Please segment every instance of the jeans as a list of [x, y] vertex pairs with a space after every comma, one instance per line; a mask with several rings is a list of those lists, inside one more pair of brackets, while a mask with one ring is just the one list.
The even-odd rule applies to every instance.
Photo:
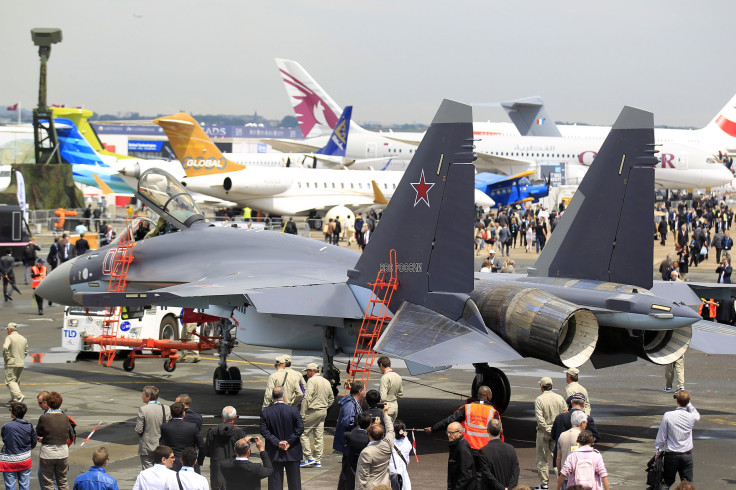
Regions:
[[3, 472], [4, 481], [6, 490], [15, 490], [16, 486], [16, 482], [20, 490], [30, 490], [30, 477], [32, 469], [33, 468], [29, 468], [21, 471], [11, 472]]
[[674, 454], [665, 452], [665, 457], [663, 469], [663, 478], [664, 482], [661, 487], [661, 489], [669, 489], [674, 483], [678, 472], [681, 481], [686, 481], [693, 482], [693, 461], [692, 454]]

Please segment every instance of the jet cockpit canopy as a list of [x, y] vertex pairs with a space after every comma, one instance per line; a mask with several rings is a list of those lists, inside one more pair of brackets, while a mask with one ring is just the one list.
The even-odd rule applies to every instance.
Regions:
[[180, 229], [189, 228], [193, 223], [205, 220], [204, 216], [184, 186], [174, 177], [166, 171], [157, 168], [153, 168], [144, 172], [139, 178], [136, 196], [169, 223]]

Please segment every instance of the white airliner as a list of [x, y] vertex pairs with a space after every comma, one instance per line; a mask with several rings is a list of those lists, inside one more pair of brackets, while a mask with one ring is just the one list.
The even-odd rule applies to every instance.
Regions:
[[[566, 164], [567, 178], [573, 182], [582, 178], [611, 127], [591, 126], [557, 125], [562, 137], [521, 136], [513, 123], [475, 122], [474, 129], [478, 158], [475, 163], [477, 168], [513, 175], [526, 170], [536, 170], [539, 164]], [[726, 184], [733, 179], [733, 174], [712, 155], [719, 150], [736, 147], [736, 119], [735, 96], [707, 128], [697, 131], [665, 129], [655, 130], [661, 162], [655, 173], [655, 182], [660, 188], [675, 189], [710, 188]], [[303, 133], [308, 135], [319, 134], [329, 130], [331, 123], [342, 110], [298, 62], [278, 58], [276, 61], [289, 97]], [[417, 144], [423, 135], [419, 133], [394, 133], [389, 136], [368, 131], [353, 123], [353, 131], [361, 136], [360, 143], [347, 149], [356, 151], [356, 157], [369, 148], [384, 146], [389, 154], [414, 153], [404, 145]], [[301, 143], [312, 145], [313, 138], [308, 138]], [[270, 144], [279, 150], [277, 142], [269, 140]], [[289, 142], [294, 149], [299, 142]]]
[[[181, 162], [187, 177], [181, 181], [189, 190], [251, 207], [275, 215], [289, 215], [304, 214], [312, 210], [328, 210], [337, 206], [345, 206], [355, 209], [386, 204], [400, 182], [403, 172], [389, 172], [370, 170], [256, 167], [243, 165], [228, 159], [221, 153], [192, 117], [182, 112], [176, 115], [159, 118], [153, 121], [163, 128], [177, 157]], [[417, 201], [429, 199], [428, 191], [434, 183], [431, 176], [426, 176], [413, 185], [417, 191]], [[489, 199], [481, 191], [475, 191], [482, 203]]]

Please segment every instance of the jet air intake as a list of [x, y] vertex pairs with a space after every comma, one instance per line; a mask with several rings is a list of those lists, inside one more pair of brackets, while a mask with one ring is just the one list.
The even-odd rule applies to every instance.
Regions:
[[542, 290], [515, 285], [506, 285], [500, 286], [479, 281], [470, 296], [477, 305], [486, 326], [499, 335], [522, 355], [536, 358], [567, 367], [578, 367], [587, 361], [594, 351], [598, 338], [598, 323], [591, 311], [579, 307]]

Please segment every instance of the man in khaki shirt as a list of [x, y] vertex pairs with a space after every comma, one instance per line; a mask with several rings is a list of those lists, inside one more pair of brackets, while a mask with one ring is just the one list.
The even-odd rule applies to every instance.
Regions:
[[17, 332], [17, 324], [11, 321], [7, 326], [7, 336], [4, 342], [3, 349], [5, 368], [5, 383], [10, 393], [11, 397], [11, 401], [22, 402], [25, 398], [20, 389], [19, 385], [19, 381], [24, 368], [25, 358], [28, 353], [28, 340]]
[[391, 362], [389, 357], [385, 356], [380, 356], [377, 362], [382, 375], [380, 386], [380, 390], [381, 400], [386, 403], [388, 407], [388, 415], [395, 421], [398, 414], [398, 398], [403, 397], [402, 379], [400, 375], [394, 372], [391, 368]]
[[292, 368], [291, 356], [287, 354], [283, 355], [285, 363], [285, 368], [288, 373], [289, 371], [289, 376], [293, 378], [294, 381], [298, 383], [301, 396], [295, 406], [299, 407], [298, 406], [302, 399], [306, 391], [306, 383], [304, 379], [303, 373], [296, 370]]
[[549, 480], [549, 460], [555, 448], [556, 442], [551, 435], [552, 426], [557, 415], [564, 412], [567, 408], [566, 402], [563, 397], [551, 391], [553, 383], [550, 377], [544, 377], [540, 379], [539, 383], [542, 394], [535, 399], [535, 413], [537, 421], [536, 442], [536, 454], [540, 485], [536, 488], [547, 489]]
[[591, 411], [590, 401], [587, 390], [578, 382], [579, 376], [579, 370], [576, 368], [569, 368], [563, 372], [566, 376], [565, 399], [567, 399], [577, 393], [583, 394], [585, 398], [585, 405], [583, 410], [586, 415], [590, 415]]
[[264, 409], [272, 405], [272, 392], [275, 387], [284, 387], [284, 395], [283, 399], [284, 403], [297, 407], [303, 398], [303, 393], [298, 379], [286, 370], [286, 361], [285, 356], [278, 356], [275, 360], [275, 367], [277, 371], [269, 377], [264, 395], [264, 399], [262, 407]]
[[[306, 366], [306, 373], [308, 378], [305, 395], [301, 407], [301, 416], [304, 422], [304, 431], [301, 436], [301, 442], [303, 453], [303, 461], [299, 466], [304, 467], [314, 467], [321, 468], [321, 461], [324, 445], [324, 425], [328, 408], [334, 403], [334, 397], [332, 387], [329, 381], [321, 376], [318, 364], [311, 363]], [[310, 442], [310, 437], [314, 439], [313, 447]]]

